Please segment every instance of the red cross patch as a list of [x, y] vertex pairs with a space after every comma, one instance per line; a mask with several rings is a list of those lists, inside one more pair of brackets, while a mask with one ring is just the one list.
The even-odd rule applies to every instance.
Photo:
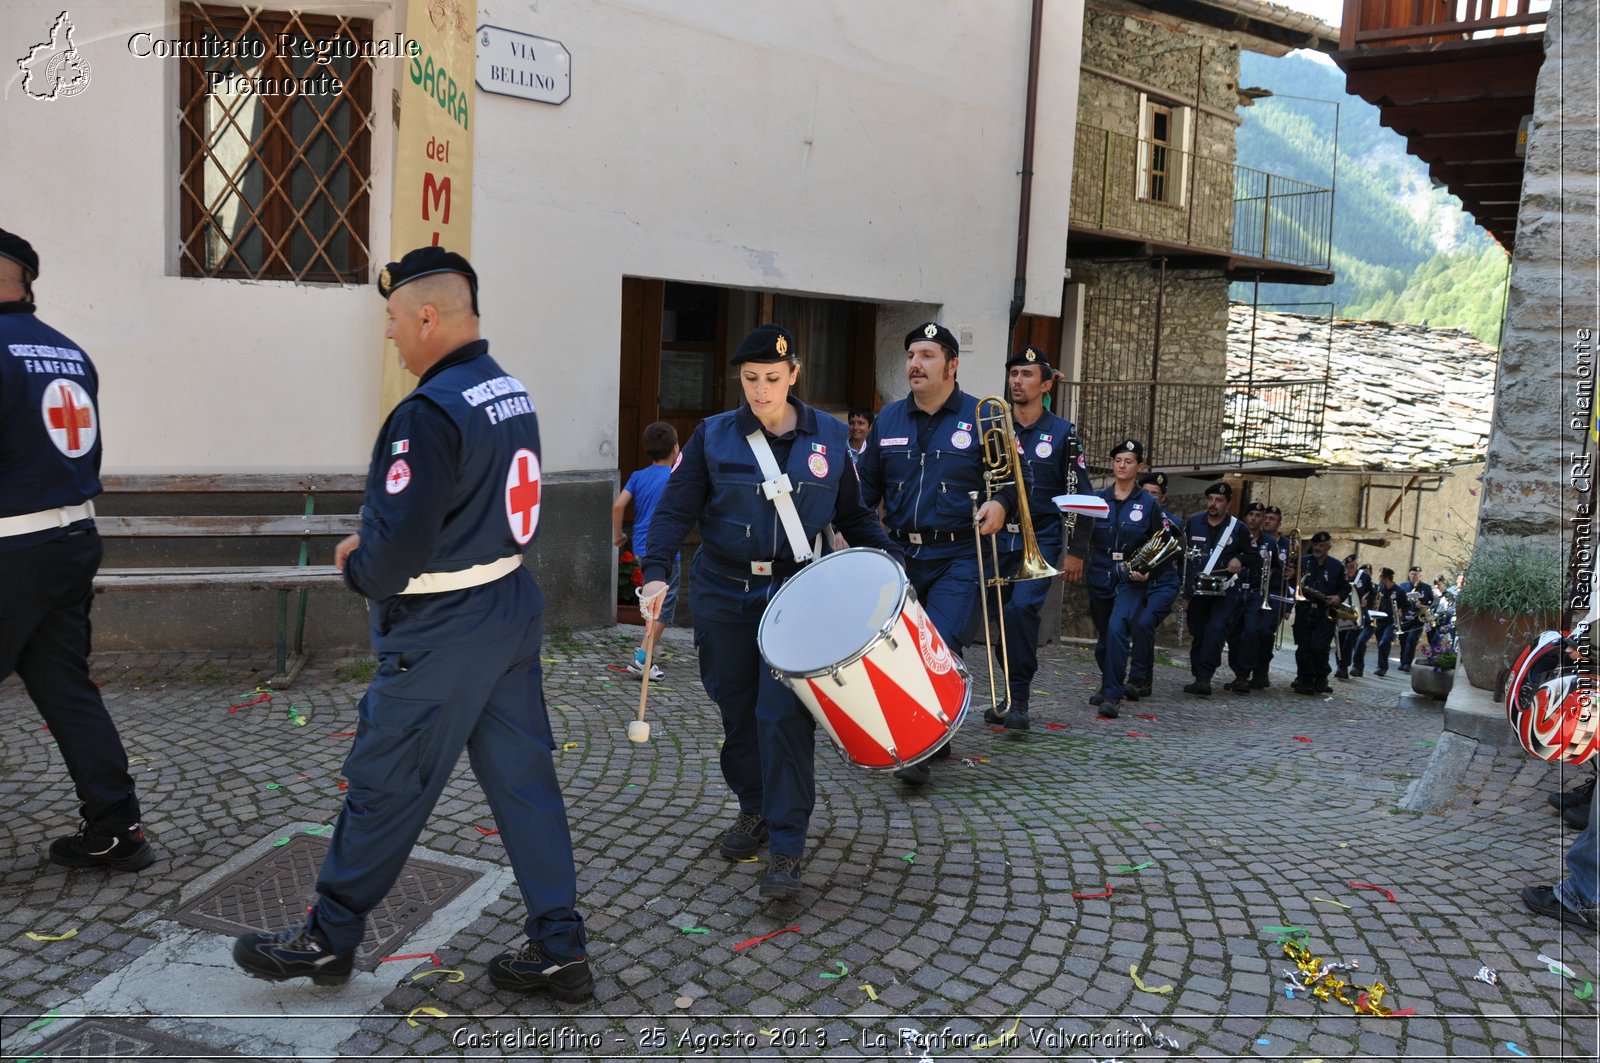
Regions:
[[97, 437], [97, 422], [93, 403], [87, 391], [77, 382], [64, 378], [58, 378], [47, 384], [42, 405], [44, 422], [52, 442], [67, 456], [75, 458], [89, 452]]
[[538, 522], [540, 503], [540, 466], [538, 456], [531, 450], [524, 448], [515, 451], [508, 472], [505, 491], [505, 504], [508, 521], [513, 537], [519, 545], [527, 545], [533, 537]]
[[408, 462], [403, 459], [399, 459], [393, 462], [385, 476], [385, 490], [391, 495], [400, 493], [408, 486], [412, 478], [412, 474]]

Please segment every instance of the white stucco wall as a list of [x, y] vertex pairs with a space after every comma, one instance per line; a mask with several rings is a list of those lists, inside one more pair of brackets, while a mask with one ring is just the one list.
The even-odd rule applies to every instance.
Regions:
[[[572, 99], [558, 107], [480, 93], [475, 102], [474, 262], [481, 274], [484, 327], [500, 360], [536, 392], [549, 471], [614, 468], [621, 278], [629, 275], [937, 306], [945, 323], [974, 333], [962, 370], [994, 375], [1003, 363], [1015, 255], [1030, 5], [959, 0], [817, 0], [799, 5], [775, 0], [550, 0], [524, 5], [482, 0], [477, 21], [563, 41], [573, 56]], [[176, 3], [98, 1], [70, 7], [93, 81], [81, 96], [46, 103], [25, 98], [12, 78], [0, 103], [2, 225], [29, 236], [41, 253], [40, 314], [83, 344], [101, 368], [108, 471], [297, 471], [362, 468], [377, 424], [383, 304], [369, 288], [198, 280], [176, 276], [177, 64], [128, 54], [127, 37], [139, 29], [175, 29]], [[1060, 305], [1083, 2], [1046, 0], [1027, 312], [1054, 315]], [[388, 247], [396, 63], [380, 61], [374, 95], [372, 270], [404, 250]], [[0, 9], [0, 78], [9, 78], [15, 58], [46, 36], [60, 4], [23, 0]], [[397, 4], [342, 3], [315, 7], [374, 18], [379, 36], [394, 31]]]

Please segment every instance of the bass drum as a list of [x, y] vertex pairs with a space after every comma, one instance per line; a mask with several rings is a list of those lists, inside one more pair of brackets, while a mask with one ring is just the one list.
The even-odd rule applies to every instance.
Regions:
[[951, 653], [915, 597], [903, 569], [885, 551], [854, 548], [827, 555], [803, 568], [780, 588], [762, 616], [757, 639], [761, 656], [776, 678], [793, 691], [844, 757], [860, 767], [876, 770], [894, 770], [918, 763], [938, 750], [959, 729], [970, 707], [972, 682], [964, 663]]

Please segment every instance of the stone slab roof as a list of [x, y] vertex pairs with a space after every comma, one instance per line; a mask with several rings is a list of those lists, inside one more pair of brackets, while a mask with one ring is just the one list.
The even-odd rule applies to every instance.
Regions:
[[[1381, 470], [1426, 471], [1483, 460], [1489, 436], [1498, 351], [1459, 329], [1340, 319], [1329, 322], [1323, 318], [1262, 310], [1256, 318], [1254, 382], [1299, 380], [1320, 376], [1324, 365], [1332, 362], [1318, 463]], [[1229, 381], [1243, 384], [1250, 372], [1251, 307], [1246, 304], [1231, 304], [1227, 360]]]

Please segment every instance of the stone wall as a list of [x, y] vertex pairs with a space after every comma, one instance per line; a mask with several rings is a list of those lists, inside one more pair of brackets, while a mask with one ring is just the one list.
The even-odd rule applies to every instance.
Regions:
[[1533, 121], [1529, 131], [1496, 405], [1487, 455], [1478, 533], [1493, 536], [1540, 537], [1548, 546], [1566, 542], [1562, 533], [1580, 501], [1568, 472], [1572, 451], [1583, 452], [1593, 380], [1593, 331], [1596, 325], [1596, 186], [1597, 118], [1594, 67], [1597, 44], [1596, 0], [1567, 0], [1550, 6], [1545, 59], [1537, 81]]

